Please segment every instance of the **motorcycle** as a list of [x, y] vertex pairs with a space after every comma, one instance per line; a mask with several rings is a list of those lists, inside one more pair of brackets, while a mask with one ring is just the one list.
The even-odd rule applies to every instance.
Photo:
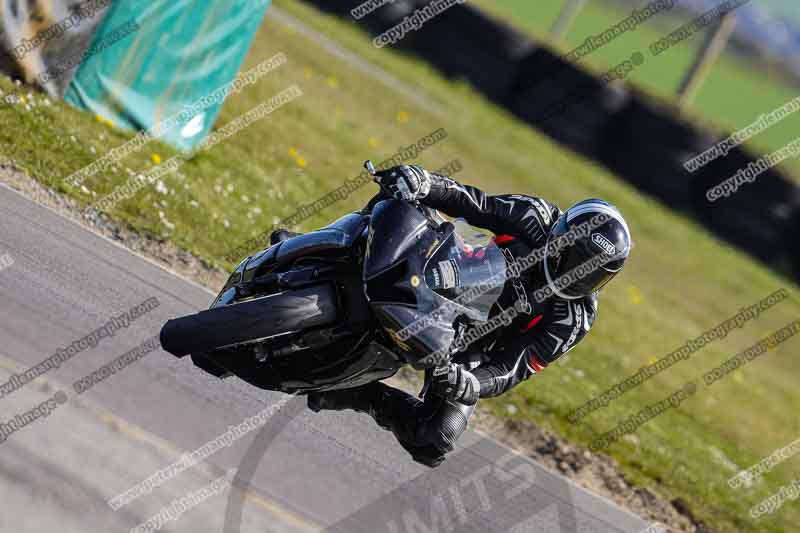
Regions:
[[[493, 240], [473, 229], [462, 220], [446, 221], [436, 210], [417, 204], [388, 198], [377, 203], [369, 214], [352, 213], [321, 229], [284, 240], [244, 259], [235, 269], [207, 310], [167, 321], [160, 332], [161, 347], [178, 358], [190, 355], [194, 365], [219, 378], [235, 375], [257, 387], [289, 393], [305, 393], [355, 387], [390, 377], [406, 364], [420, 371], [446, 365], [456, 356], [454, 344], [467, 328], [488, 320], [490, 310], [499, 297], [507, 279], [507, 260]], [[380, 177], [369, 160], [364, 166], [380, 185]]]

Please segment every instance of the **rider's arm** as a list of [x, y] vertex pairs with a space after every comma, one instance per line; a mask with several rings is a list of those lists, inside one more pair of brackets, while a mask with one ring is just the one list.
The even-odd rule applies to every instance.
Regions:
[[530, 331], [522, 334], [509, 331], [505, 336], [511, 339], [500, 349], [492, 352], [490, 361], [473, 370], [472, 374], [479, 380], [481, 398], [501, 395], [534, 374], [542, 371], [549, 365], [575, 346], [588, 333], [596, 315], [596, 299], [594, 295], [589, 301], [583, 300], [564, 302], [563, 310], [561, 305], [546, 325], [542, 323]]
[[430, 190], [420, 202], [452, 217], [463, 218], [472, 225], [487, 229], [496, 234], [509, 234], [535, 244], [555, 220], [560, 212], [556, 207], [541, 199], [523, 195], [508, 195], [490, 196], [480, 189], [459, 183], [447, 177], [431, 173]]

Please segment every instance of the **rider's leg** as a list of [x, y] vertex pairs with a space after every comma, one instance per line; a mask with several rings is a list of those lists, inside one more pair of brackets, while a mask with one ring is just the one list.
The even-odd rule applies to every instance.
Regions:
[[313, 411], [350, 409], [368, 414], [375, 419], [379, 426], [392, 432], [400, 443], [417, 461], [432, 467], [437, 466], [444, 460], [444, 455], [453, 449], [454, 443], [465, 430], [474, 407], [443, 399], [429, 393], [423, 402], [400, 390], [381, 383], [374, 383], [353, 389], [310, 394], [308, 400], [309, 406]]

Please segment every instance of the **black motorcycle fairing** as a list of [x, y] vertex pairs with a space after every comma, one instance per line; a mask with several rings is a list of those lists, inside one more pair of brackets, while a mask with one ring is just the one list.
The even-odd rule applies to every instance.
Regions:
[[404, 364], [397, 356], [395, 351], [374, 340], [362, 348], [352, 352], [351, 356], [339, 359], [331, 366], [307, 369], [306, 373], [294, 373], [293, 376], [302, 376], [302, 379], [284, 379], [281, 384], [282, 391], [288, 393], [305, 393], [315, 391], [325, 391], [352, 388], [388, 378], [394, 375]]
[[352, 246], [361, 233], [366, 227], [369, 222], [370, 216], [360, 213], [350, 213], [338, 219], [324, 228], [320, 231], [335, 230], [345, 234], [345, 243], [347, 247]]
[[390, 199], [379, 202], [373, 207], [364, 265], [364, 281], [368, 282], [394, 266], [408, 254], [411, 249], [417, 249], [421, 247], [421, 240], [434, 240], [426, 230], [431, 229], [431, 223], [419, 209], [404, 201]]
[[351, 213], [341, 218], [332, 224], [319, 230], [294, 237], [283, 242], [278, 250], [276, 258], [279, 265], [289, 264], [298, 257], [326, 251], [337, 250], [345, 251], [350, 249], [368, 222], [368, 218], [361, 214]]
[[330, 225], [312, 232], [295, 236], [272, 246], [251, 257], [247, 262], [241, 279], [241, 283], [249, 283], [256, 277], [272, 270], [283, 268], [290, 265], [298, 258], [322, 254], [345, 255], [354, 245], [369, 223], [369, 216], [357, 213], [352, 213], [342, 217]]
[[431, 321], [425, 328], [406, 338], [401, 338], [398, 332], [419, 318], [419, 312], [414, 306], [402, 305], [394, 305], [388, 303], [380, 305], [378, 319], [381, 325], [394, 341], [395, 352], [404, 357], [404, 361], [419, 371], [429, 366], [422, 361], [429, 354], [445, 351], [450, 345], [455, 335], [455, 329], [445, 321]]
[[244, 269], [250, 258], [248, 257], [241, 261], [229, 277], [227, 281], [211, 305], [210, 308], [216, 307], [220, 305], [227, 305], [233, 303], [236, 297], [236, 288], [241, 282]]
[[364, 277], [367, 297], [376, 318], [408, 363], [418, 370], [427, 367], [428, 355], [447, 352], [455, 337], [455, 332], [448, 317], [431, 322], [429, 326], [407, 338], [400, 338], [399, 331], [425, 314], [433, 312], [440, 303], [425, 283], [425, 266], [428, 260], [442, 245], [451, 223], [444, 223], [434, 227], [434, 222], [417, 207], [403, 201], [391, 199], [379, 202], [373, 209], [364, 264]]
[[250, 283], [256, 275], [256, 273], [266, 271], [273, 267], [276, 263], [276, 259], [278, 251], [283, 244], [283, 242], [271, 246], [247, 259], [245, 265], [240, 282], [240, 284]]
[[390, 199], [377, 203], [373, 209], [364, 264], [365, 292], [375, 317], [409, 363], [418, 370], [448, 361], [456, 332], [455, 321], [482, 322], [488, 320], [490, 310], [501, 293], [506, 280], [506, 260], [501, 250], [486, 236], [474, 231], [461, 219], [446, 223], [428, 215], [425, 209], [407, 202]]

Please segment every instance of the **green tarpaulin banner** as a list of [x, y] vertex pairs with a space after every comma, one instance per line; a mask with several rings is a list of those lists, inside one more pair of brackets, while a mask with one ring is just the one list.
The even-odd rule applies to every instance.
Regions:
[[145, 130], [179, 148], [187, 150], [198, 144], [209, 132], [224, 100], [226, 89], [235, 78], [269, 5], [270, 0], [117, 0], [110, 6], [64, 96], [69, 103], [102, 116], [117, 126], [137, 130]]

